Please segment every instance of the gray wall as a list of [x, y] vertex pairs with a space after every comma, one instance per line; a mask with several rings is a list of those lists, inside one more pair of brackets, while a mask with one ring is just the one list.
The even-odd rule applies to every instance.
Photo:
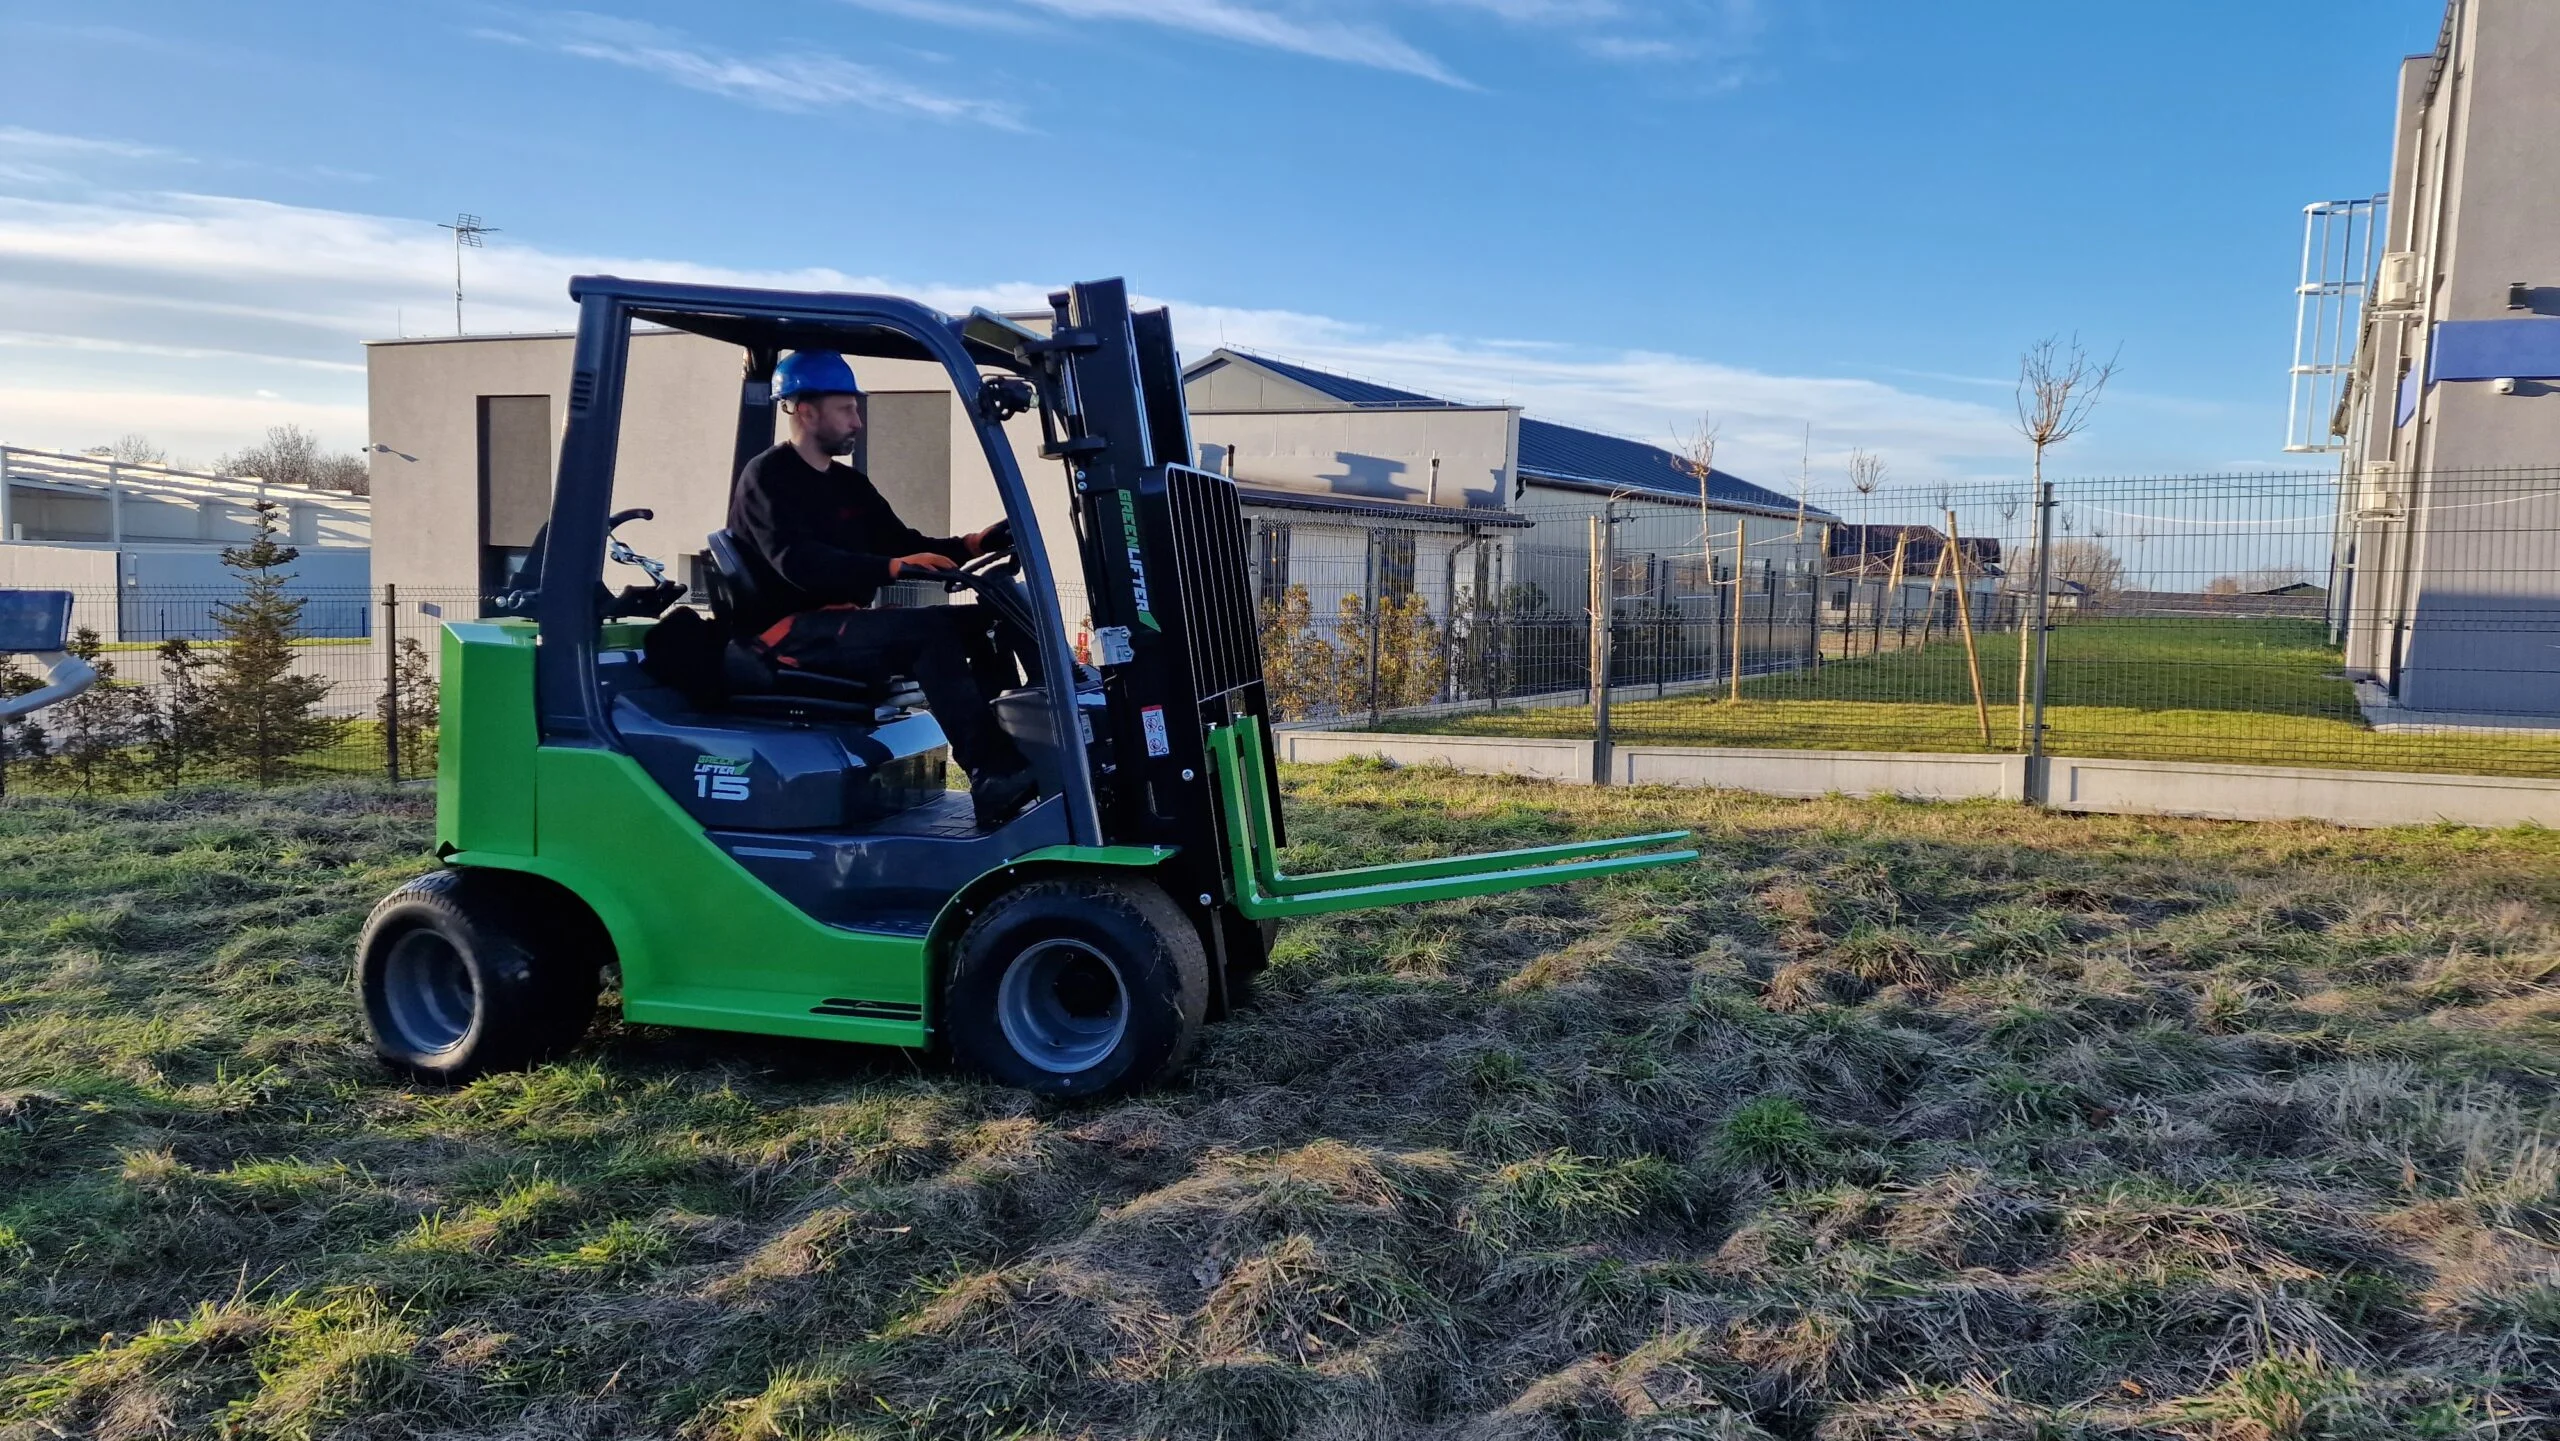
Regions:
[[[189, 545], [129, 545], [125, 547], [25, 543], [0, 546], [0, 588], [73, 590], [75, 598], [72, 626], [94, 628], [106, 642], [154, 642], [175, 636], [195, 640], [215, 638], [213, 607], [240, 594], [239, 578], [221, 563], [219, 549]], [[369, 553], [359, 546], [307, 549], [289, 568], [288, 593], [304, 597], [303, 633], [315, 637], [351, 637], [371, 634]]]
[[[2560, 327], [2560, 78], [2560, 7], [2545, 0], [2454, 0], [2449, 53], [2411, 57], [2401, 68], [2388, 249], [2418, 254], [2426, 291], [2416, 314], [2377, 319], [2359, 363], [2359, 445], [2346, 508], [2363, 513], [2341, 529], [2352, 550], [2345, 642], [2349, 672], [2396, 686], [2403, 705], [2434, 710], [2560, 715], [2560, 377], [2519, 377], [2515, 394], [2499, 395], [2488, 380], [2437, 381], [2425, 386], [2410, 424], [2396, 424], [2400, 372], [2422, 371], [2439, 324], [2523, 320]], [[2509, 286], [2530, 286], [2527, 311], [2509, 310]]]

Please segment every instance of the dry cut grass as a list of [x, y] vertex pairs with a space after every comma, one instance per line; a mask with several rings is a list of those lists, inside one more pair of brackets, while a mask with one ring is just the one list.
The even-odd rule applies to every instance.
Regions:
[[2560, 1402], [2560, 841], [2545, 833], [2371, 833], [1669, 792], [1601, 793], [1350, 767], [1289, 775], [1301, 868], [1667, 823], [1699, 827], [1704, 864], [1610, 882], [1293, 926], [1257, 1006], [1216, 1032], [1188, 1085], [1104, 1109], [1051, 1110], [896, 1054], [608, 1025], [567, 1062], [445, 1093], [393, 1083], [363, 1053], [343, 985], [345, 954], [366, 903], [426, 862], [424, 797], [349, 787], [0, 806], [0, 1437], [1171, 1437], [2278, 1438], [2548, 1435]]

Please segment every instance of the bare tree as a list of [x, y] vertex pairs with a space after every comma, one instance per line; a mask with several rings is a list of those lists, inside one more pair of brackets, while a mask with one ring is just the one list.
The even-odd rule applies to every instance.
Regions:
[[[2126, 588], [2127, 570], [2120, 556], [2100, 538], [2064, 538], [2053, 542], [2045, 571], [2052, 592], [2079, 595], [2081, 607], [2095, 609], [2120, 596]], [[2031, 571], [2038, 557], [2032, 552], [2022, 558]]]
[[2035, 479], [2040, 481], [2043, 451], [2073, 437], [2086, 426], [2117, 366], [2116, 358], [2093, 363], [2076, 336], [2066, 344], [2053, 336], [2040, 340], [2023, 353], [2016, 395], [2017, 429], [2035, 447]]
[[[2076, 335], [2066, 343], [2051, 335], [2036, 342], [2022, 354], [2016, 393], [2017, 428], [2033, 449], [2030, 502], [2040, 501], [2043, 494], [2042, 468], [2046, 450], [2071, 438], [2085, 428], [2118, 364], [2113, 356], [2102, 363], [2092, 361]], [[2025, 748], [2030, 720], [2029, 674], [2030, 642], [2029, 629], [2021, 623], [2017, 693], [2020, 746]], [[2028, 598], [2040, 618], [2046, 598], [2039, 593]]]
[[[1684, 436], [1675, 429], [1676, 454], [1680, 467], [1697, 481], [1699, 490], [1701, 561], [1710, 594], [1715, 584], [1710, 481], [1713, 475], [1720, 428], [1710, 412], [1702, 412], [1694, 430]], [[1746, 529], [1742, 516], [1736, 515], [1732, 584], [1734, 590], [1732, 614], [1729, 699], [1737, 703], [1741, 699], [1743, 583]]]
[[1848, 659], [1853, 644], [1855, 603], [1866, 575], [1869, 536], [1870, 498], [1879, 487], [1887, 471], [1886, 462], [1879, 456], [1861, 447], [1852, 448], [1847, 467], [1852, 487], [1861, 497], [1855, 571], [1851, 573], [1843, 621], [1843, 660]]
[[93, 448], [87, 453], [120, 464], [147, 465], [167, 465], [169, 460], [166, 450], [152, 442], [148, 436], [139, 432], [130, 432], [119, 437], [109, 445]]
[[221, 459], [215, 467], [222, 475], [253, 476], [271, 483], [369, 495], [369, 469], [360, 455], [328, 452], [318, 437], [295, 424], [270, 427], [263, 441]]
[[1685, 433], [1675, 426], [1673, 453], [1680, 469], [1697, 483], [1700, 515], [1700, 554], [1702, 567], [1712, 585], [1713, 557], [1710, 511], [1711, 498], [1710, 485], [1721, 430], [1710, 412], [1702, 412], [1694, 429]]

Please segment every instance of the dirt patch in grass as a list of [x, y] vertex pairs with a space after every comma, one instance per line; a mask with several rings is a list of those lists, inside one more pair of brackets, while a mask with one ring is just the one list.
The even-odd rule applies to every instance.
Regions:
[[606, 1025], [564, 1062], [445, 1093], [394, 1083], [364, 1053], [344, 985], [346, 952], [369, 901], [427, 863], [427, 796], [350, 786], [0, 807], [0, 1436], [1175, 1437], [2522, 1436], [2560, 1411], [2560, 840], [2546, 833], [2360, 832], [1665, 791], [1598, 792], [1350, 766], [1288, 773], [1297, 866], [1351, 864], [1634, 827], [1695, 826], [1704, 863], [1598, 883], [1291, 926], [1256, 1007], [1215, 1031], [1187, 1085], [1104, 1109], [1053, 1110], [897, 1053]]

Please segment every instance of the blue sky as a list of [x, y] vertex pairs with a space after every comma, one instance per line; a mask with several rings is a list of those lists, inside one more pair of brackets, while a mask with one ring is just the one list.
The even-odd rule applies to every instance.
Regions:
[[362, 338], [450, 329], [450, 246], [433, 224], [467, 208], [502, 229], [474, 264], [472, 330], [548, 327], [566, 318], [560, 283], [577, 268], [895, 287], [949, 304], [1028, 301], [1058, 281], [1115, 273], [1174, 306], [1187, 352], [1230, 340], [1408, 385], [1658, 440], [1705, 411], [1721, 422], [1729, 469], [1791, 481], [1808, 421], [1820, 486], [1852, 445], [1880, 450], [1901, 480], [2014, 475], [2022, 448], [2004, 428], [2019, 349], [2049, 331], [2122, 352], [2118, 388], [2060, 467], [2109, 474], [2279, 464], [2303, 203], [2383, 186], [2396, 58], [2433, 43], [2437, 0], [2156, 0], [2141, 6], [1953, 0], [792, 0], [559, 7], [465, 3], [0, 4], [0, 440], [82, 446], [137, 428], [201, 458], [291, 419], [352, 445], [363, 436]]

